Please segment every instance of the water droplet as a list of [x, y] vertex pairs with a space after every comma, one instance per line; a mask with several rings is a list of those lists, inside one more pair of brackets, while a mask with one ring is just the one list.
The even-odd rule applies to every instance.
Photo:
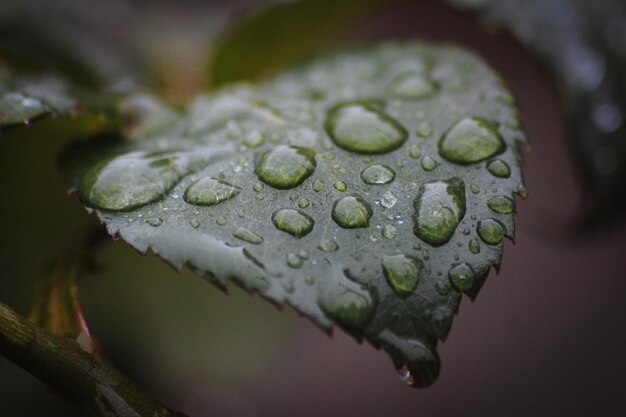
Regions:
[[443, 280], [437, 280], [435, 287], [436, 287], [437, 292], [441, 295], [446, 295], [450, 292], [450, 288], [451, 289], [449, 284]]
[[145, 223], [153, 227], [158, 227], [163, 224], [163, 220], [160, 218], [148, 218], [144, 220]]
[[392, 208], [396, 204], [398, 200], [394, 194], [390, 191], [386, 191], [383, 195], [381, 199], [381, 205], [386, 208]]
[[416, 100], [429, 98], [437, 94], [440, 88], [439, 84], [423, 74], [415, 73], [404, 73], [393, 80], [390, 84], [388, 90], [394, 97], [406, 100]]
[[319, 180], [315, 180], [313, 184], [313, 190], [316, 192], [320, 192], [324, 189], [325, 185], [325, 184], [323, 181]]
[[309, 252], [303, 249], [298, 252], [298, 257], [303, 260], [307, 260], [309, 257]]
[[433, 129], [432, 125], [428, 122], [424, 121], [424, 122], [419, 123], [416, 130], [416, 134], [421, 137], [427, 137], [433, 134]]
[[423, 158], [422, 157], [421, 164], [422, 168], [426, 171], [431, 171], [435, 169], [439, 164], [433, 159], [427, 156]]
[[318, 248], [324, 252], [334, 252], [338, 250], [339, 248], [338, 244], [334, 241], [330, 240], [322, 240], [318, 246]]
[[417, 287], [420, 273], [423, 267], [423, 262], [410, 256], [402, 255], [395, 255], [393, 256], [383, 256], [382, 267], [385, 276], [390, 285], [400, 297], [407, 297], [413, 293]]
[[222, 226], [226, 224], [227, 223], [227, 219], [225, 217], [221, 216], [217, 218], [216, 223], [218, 225]]
[[209, 177], [204, 177], [188, 187], [184, 194], [184, 200], [190, 204], [206, 206], [212, 206], [228, 200], [236, 196], [241, 192], [241, 188], [220, 180]]
[[472, 289], [474, 285], [474, 274], [470, 266], [466, 263], [462, 263], [451, 268], [449, 272], [449, 278], [450, 282], [455, 289], [460, 292], [466, 292]]
[[264, 190], [264, 185], [261, 183], [256, 183], [255, 185], [254, 183], [253, 189], [255, 192], [259, 192]]
[[255, 160], [255, 172], [261, 181], [275, 188], [282, 189], [287, 189], [295, 187], [299, 185], [307, 179], [314, 171], [316, 167], [315, 154], [313, 150], [307, 148], [294, 146], [280, 146], [266, 151], [258, 155]]
[[505, 124], [509, 129], [514, 130], [516, 131], [521, 129], [521, 125], [519, 120], [516, 118], [510, 118], [505, 121]]
[[515, 202], [511, 199], [505, 196], [497, 196], [490, 199], [487, 204], [490, 209], [497, 213], [504, 214], [512, 214], [515, 210]]
[[342, 181], [338, 181], [334, 183], [333, 186], [337, 191], [341, 192], [345, 192], [347, 189], [347, 185]]
[[386, 153], [398, 148], [407, 140], [408, 133], [401, 124], [390, 116], [370, 104], [353, 102], [337, 105], [329, 110], [325, 125], [326, 131], [336, 145], [348, 151], [364, 154], [377, 154]]
[[410, 382], [412, 387], [424, 387], [432, 384], [436, 379], [440, 370], [440, 364], [438, 356], [434, 348], [430, 346], [423, 341], [400, 336], [385, 328], [378, 336], [381, 341], [381, 345], [390, 355], [393, 359], [396, 367], [406, 368], [412, 376], [412, 379], [406, 375], [403, 380], [406, 384]]
[[523, 185], [520, 185], [517, 189], [517, 193], [522, 199], [526, 199], [528, 196], [528, 192], [527, 188]]
[[392, 169], [384, 165], [377, 165], [370, 165], [361, 172], [361, 177], [364, 183], [369, 184], [386, 184], [392, 182], [394, 179], [396, 174]]
[[409, 148], [409, 150], [408, 152], [410, 157], [414, 159], [419, 159], [422, 155], [422, 151], [420, 145], [416, 144], [412, 144]]
[[354, 195], [350, 195], [335, 201], [333, 205], [332, 216], [333, 220], [340, 226], [344, 228], [364, 228], [369, 226], [369, 219], [372, 214], [372, 210], [369, 204], [365, 200], [358, 196]]
[[502, 152], [505, 150], [505, 144], [501, 136], [495, 128], [487, 121], [481, 118], [475, 117], [469, 117], [462, 119], [450, 127], [442, 136], [439, 142], [439, 152], [442, 157], [452, 162], [465, 165], [486, 159]]
[[388, 239], [394, 239], [397, 234], [397, 230], [394, 226], [390, 225], [385, 225], [383, 228], [381, 233], [383, 237], [384, 237]]
[[474, 194], [478, 194], [480, 191], [480, 190], [479, 186], [475, 184], [471, 184], [470, 187], [471, 192]]
[[260, 131], [256, 130], [254, 130], [251, 132], [245, 137], [244, 142], [245, 145], [250, 148], [255, 148], [259, 146], [263, 143], [265, 139], [265, 135]]
[[450, 240], [465, 213], [465, 186], [462, 180], [456, 177], [446, 181], [436, 181], [427, 183], [421, 186], [417, 196], [414, 201], [415, 214], [413, 215], [415, 235], [419, 238], [433, 246], [441, 246]]
[[414, 386], [414, 378], [412, 374], [409, 369], [405, 366], [402, 367], [402, 368], [398, 370], [398, 375], [401, 381], [402, 382], [410, 386]]
[[344, 271], [341, 277], [336, 277], [336, 282], [331, 283], [322, 294], [319, 300], [320, 307], [333, 319], [344, 328], [353, 331], [361, 331], [370, 321], [375, 311], [377, 300], [377, 295], [374, 287], [366, 287], [350, 279]]
[[287, 254], [287, 265], [292, 268], [296, 268], [296, 269], [301, 267], [303, 263], [301, 259], [296, 255], [292, 253]]
[[310, 204], [309, 200], [305, 198], [302, 198], [298, 203], [299, 208], [303, 209], [307, 208]]
[[472, 239], [469, 243], [468, 245], [469, 249], [473, 254], [477, 254], [480, 253], [480, 245], [476, 239]]
[[487, 168], [491, 174], [497, 177], [504, 178], [508, 178], [510, 175], [510, 169], [507, 163], [501, 160], [498, 159], [491, 161], [487, 164]]
[[191, 219], [189, 223], [192, 228], [198, 228], [200, 226], [200, 222], [196, 219]]
[[192, 162], [190, 159], [171, 152], [165, 153], [134, 152], [99, 162], [84, 175], [79, 188], [80, 197], [89, 206], [101, 209], [115, 211], [125, 211], [134, 209], [163, 198], [187, 172]]
[[252, 244], [261, 244], [265, 241], [261, 236], [245, 228], [238, 228], [233, 234], [234, 237]]
[[314, 224], [314, 220], [310, 216], [303, 212], [295, 209], [281, 209], [274, 212], [272, 216], [272, 222], [278, 229], [299, 238], [306, 235], [312, 231]]
[[497, 220], [493, 219], [486, 219], [488, 220], [479, 221], [477, 228], [478, 234], [482, 240], [486, 243], [490, 245], [495, 245], [500, 243], [503, 239], [505, 235], [506, 228], [502, 223]]

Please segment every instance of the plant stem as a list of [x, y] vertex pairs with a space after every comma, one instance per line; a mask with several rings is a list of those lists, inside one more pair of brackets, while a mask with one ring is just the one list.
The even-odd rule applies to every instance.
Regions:
[[172, 416], [173, 413], [156, 402], [116, 369], [99, 357], [87, 353], [75, 341], [54, 336], [19, 315], [4, 304], [0, 302], [0, 355], [4, 356], [32, 374], [74, 403], [90, 416], [151, 417]]

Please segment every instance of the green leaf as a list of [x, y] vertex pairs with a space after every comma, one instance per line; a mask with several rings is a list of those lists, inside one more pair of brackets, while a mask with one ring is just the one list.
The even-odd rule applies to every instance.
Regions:
[[209, 67], [210, 85], [217, 86], [243, 80], [257, 80], [331, 47], [337, 47], [337, 42], [345, 41], [346, 37], [359, 21], [390, 1], [377, 0], [296, 0], [285, 2], [279, 2], [258, 10], [240, 20], [219, 39], [211, 56]]
[[435, 381], [439, 370], [436, 342], [446, 338], [463, 292], [475, 298], [491, 267], [500, 265], [504, 236], [514, 237], [514, 193], [526, 194], [522, 184], [520, 144], [525, 140], [513, 101], [499, 78], [478, 57], [453, 47], [416, 44], [387, 44], [330, 55], [256, 87], [243, 85], [198, 98], [180, 120], [158, 134], [136, 141], [108, 138], [78, 144], [64, 152], [60, 168], [69, 187], [100, 217], [112, 235], [117, 235], [141, 252], [152, 251], [176, 268], [187, 266], [222, 288], [229, 280], [278, 304], [287, 303], [328, 331], [336, 323], [354, 336], [388, 352], [408, 383], [423, 387]]
[[515, 0], [507, 1], [485, 0], [447, 0], [450, 4], [479, 13], [485, 22], [503, 26], [508, 29], [537, 55], [552, 75], [564, 98], [564, 108], [570, 123], [570, 140], [580, 176], [586, 189], [584, 226], [609, 222], [626, 209], [626, 201], [621, 197], [626, 184], [626, 92], [624, 77], [626, 70], [626, 13], [623, 0]]

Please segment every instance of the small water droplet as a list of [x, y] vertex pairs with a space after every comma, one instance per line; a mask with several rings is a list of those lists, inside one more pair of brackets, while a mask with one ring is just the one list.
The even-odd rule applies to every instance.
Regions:
[[158, 227], [163, 224], [163, 220], [160, 218], [148, 218], [144, 220], [145, 223], [153, 227]]
[[252, 244], [262, 244], [264, 241], [263, 237], [245, 228], [238, 228], [233, 234], [234, 237]]
[[277, 146], [277, 147], [261, 153], [255, 159], [255, 172], [260, 180], [273, 187], [279, 189], [287, 189], [295, 187], [299, 185], [303, 182], [314, 172], [316, 167], [315, 154], [313, 150], [307, 148], [295, 146]]
[[390, 225], [385, 225], [383, 228], [381, 233], [383, 237], [384, 237], [388, 239], [394, 239], [397, 234], [397, 230], [394, 226]]
[[334, 252], [338, 250], [339, 248], [338, 244], [335, 241], [331, 240], [322, 240], [318, 246], [318, 248], [324, 252]]
[[414, 380], [415, 380], [412, 374], [409, 369], [405, 366], [402, 367], [402, 368], [398, 370], [398, 375], [401, 381], [402, 382], [410, 386], [414, 386]]
[[344, 228], [364, 228], [369, 226], [369, 219], [372, 214], [372, 210], [369, 204], [365, 200], [358, 196], [354, 195], [349, 195], [335, 201], [333, 205], [332, 216], [333, 220], [340, 226]]
[[511, 199], [505, 196], [497, 196], [490, 199], [487, 204], [489, 208], [493, 211], [497, 213], [504, 214], [512, 214], [515, 210], [515, 202]]
[[221, 216], [216, 219], [216, 224], [222, 226], [226, 224], [227, 223], [227, 219], [225, 217]]
[[423, 262], [411, 256], [403, 255], [394, 255], [392, 256], [383, 256], [382, 266], [384, 274], [389, 284], [399, 296], [405, 298], [412, 294], [417, 287], [419, 280], [420, 273], [423, 267]]
[[440, 84], [423, 74], [410, 72], [402, 74], [394, 79], [389, 85], [388, 90], [394, 97], [405, 100], [416, 100], [430, 98], [437, 94], [440, 89]]
[[440, 164], [433, 159], [427, 156], [423, 158], [422, 157], [421, 164], [422, 168], [426, 171], [431, 171], [435, 169]]
[[482, 240], [486, 243], [490, 245], [495, 245], [501, 243], [505, 235], [506, 229], [504, 225], [497, 220], [493, 219], [486, 219], [478, 222], [477, 229], [478, 234]]
[[310, 204], [309, 200], [305, 198], [302, 198], [298, 203], [299, 208], [303, 209], [307, 208]]
[[408, 133], [400, 123], [376, 107], [366, 103], [352, 102], [337, 105], [329, 110], [325, 124], [325, 128], [329, 136], [337, 146], [348, 151], [363, 154], [377, 154], [386, 153], [398, 148], [408, 139]]
[[415, 235], [419, 238], [433, 246], [440, 246], [448, 242], [454, 233], [459, 223], [465, 214], [465, 186], [462, 180], [456, 177], [446, 181], [436, 181], [427, 183], [421, 186], [417, 196], [414, 201], [415, 214], [413, 215]]
[[491, 161], [487, 164], [487, 168], [491, 174], [497, 177], [504, 178], [508, 178], [510, 175], [510, 169], [507, 163], [501, 160], [498, 159]]
[[432, 126], [429, 122], [425, 121], [419, 123], [416, 130], [416, 134], [421, 137], [428, 137], [433, 134], [434, 131]]
[[377, 164], [366, 167], [361, 173], [361, 177], [364, 183], [372, 185], [373, 184], [386, 184], [392, 182], [394, 179], [396, 174], [392, 169], [384, 165]]
[[505, 149], [505, 144], [501, 136], [495, 128], [489, 122], [484, 119], [476, 117], [468, 117], [462, 119], [450, 127], [441, 137], [439, 144], [439, 152], [442, 157], [452, 162], [464, 165], [484, 160], [497, 154], [502, 153]]
[[528, 192], [527, 188], [523, 185], [520, 185], [517, 189], [517, 193], [522, 199], [526, 199], [528, 196]]
[[474, 285], [474, 274], [470, 266], [466, 263], [462, 263], [451, 268], [449, 272], [449, 278], [450, 282], [455, 289], [460, 292], [466, 292], [472, 289]]
[[381, 205], [386, 208], [390, 208], [394, 207], [398, 200], [397, 197], [390, 191], [386, 191], [383, 195], [381, 199]]
[[414, 159], [418, 159], [422, 156], [422, 152], [421, 147], [419, 144], [413, 144], [409, 147], [409, 151], [408, 152], [410, 157]]
[[475, 184], [471, 184], [470, 187], [471, 192], [474, 194], [478, 194], [480, 191], [480, 190], [479, 186]]
[[472, 239], [469, 243], [468, 245], [469, 249], [473, 254], [477, 254], [480, 253], [480, 245], [476, 239]]
[[220, 180], [209, 177], [205, 177], [190, 185], [184, 193], [184, 200], [190, 204], [205, 206], [212, 206], [228, 200], [236, 196], [241, 192], [241, 188]]
[[334, 183], [333, 186], [337, 191], [341, 192], [345, 192], [347, 189], [347, 185], [342, 181], [338, 181]]
[[314, 224], [314, 220], [308, 215], [300, 210], [292, 209], [279, 209], [272, 214], [272, 221], [276, 228], [299, 238], [306, 235], [312, 231]]
[[200, 226], [200, 222], [196, 219], [191, 219], [189, 223], [192, 228], [198, 228]]
[[303, 249], [298, 252], [298, 257], [303, 260], [307, 260], [309, 257], [309, 252]]
[[313, 184], [313, 190], [316, 192], [320, 192], [324, 189], [325, 185], [325, 184], [323, 181], [319, 180], [315, 180]]
[[251, 132], [245, 137], [244, 142], [245, 145], [250, 148], [255, 148], [259, 146], [263, 143], [265, 139], [265, 135], [260, 131], [256, 130], [254, 130]]
[[296, 255], [292, 253], [287, 254], [287, 265], [292, 268], [296, 268], [296, 269], [301, 267], [303, 263], [301, 259]]

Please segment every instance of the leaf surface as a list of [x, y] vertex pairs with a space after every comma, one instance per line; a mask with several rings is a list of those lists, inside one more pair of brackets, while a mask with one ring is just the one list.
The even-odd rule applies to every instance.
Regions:
[[61, 171], [68, 185], [106, 225], [110, 233], [120, 237], [141, 252], [151, 250], [177, 269], [187, 266], [221, 288], [230, 280], [278, 305], [287, 303], [328, 331], [335, 323], [359, 340], [363, 339], [387, 351], [412, 385], [425, 387], [435, 381], [440, 367], [435, 345], [447, 336], [463, 292], [475, 297], [492, 266], [500, 266], [503, 236], [514, 237], [514, 193], [526, 194], [522, 184], [520, 144], [525, 140], [511, 96], [494, 73], [474, 55], [453, 47], [416, 44], [386, 44], [329, 55], [258, 86], [239, 85], [195, 100], [184, 117], [161, 132], [140, 140], [102, 138], [67, 149], [61, 161]]

